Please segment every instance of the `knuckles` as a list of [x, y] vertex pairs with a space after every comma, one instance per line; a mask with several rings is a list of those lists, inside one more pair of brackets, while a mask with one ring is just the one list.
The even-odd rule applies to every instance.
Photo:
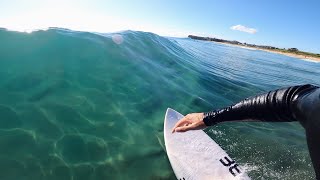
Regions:
[[191, 114], [187, 114], [185, 117], [189, 119], [189, 117], [190, 119], [192, 115]]

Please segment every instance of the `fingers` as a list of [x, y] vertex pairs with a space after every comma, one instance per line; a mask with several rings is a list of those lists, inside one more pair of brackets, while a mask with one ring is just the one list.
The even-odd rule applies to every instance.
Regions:
[[184, 126], [180, 127], [177, 127], [175, 130], [175, 132], [184, 132], [190, 130], [194, 130], [195, 129], [195, 125], [193, 124]]
[[189, 130], [193, 130], [202, 129], [206, 127], [203, 121], [203, 113], [192, 113], [187, 115], [178, 121], [175, 125], [172, 130], [172, 133], [177, 132], [184, 132]]
[[184, 117], [178, 121], [172, 130], [172, 133], [174, 133], [176, 128], [182, 126], [183, 126], [189, 123], [187, 118], [185, 117], [187, 116]]

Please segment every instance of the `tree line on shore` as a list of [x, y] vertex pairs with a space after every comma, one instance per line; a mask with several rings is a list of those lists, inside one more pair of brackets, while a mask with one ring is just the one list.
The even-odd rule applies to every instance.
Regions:
[[246, 43], [242, 43], [238, 41], [232, 40], [233, 41], [221, 39], [218, 38], [204, 37], [192, 35], [187, 36], [192, 39], [208, 41], [219, 42], [231, 44], [235, 45], [239, 45], [248, 47], [265, 49], [270, 50], [274, 50], [282, 52], [293, 53], [295, 54], [308, 56], [315, 57], [320, 57], [320, 54], [316, 54], [308, 52], [301, 51], [296, 48], [287, 48], [289, 49], [274, 47], [275, 46], [258, 45]]

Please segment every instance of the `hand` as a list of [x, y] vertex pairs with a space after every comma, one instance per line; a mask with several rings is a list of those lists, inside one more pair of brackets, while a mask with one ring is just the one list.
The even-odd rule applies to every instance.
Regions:
[[204, 115], [204, 113], [191, 113], [193, 114], [189, 114], [184, 117], [177, 122], [172, 131], [172, 133], [177, 132], [184, 132], [190, 130], [196, 130], [205, 128], [206, 126], [203, 121]]

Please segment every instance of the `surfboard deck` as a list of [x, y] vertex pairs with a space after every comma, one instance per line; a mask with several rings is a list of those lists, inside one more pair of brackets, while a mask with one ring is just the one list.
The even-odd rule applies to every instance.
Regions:
[[172, 109], [168, 108], [166, 112], [164, 123], [164, 135], [166, 151], [171, 165], [178, 180], [248, 180], [250, 179], [244, 170], [236, 162], [232, 160], [224, 150], [211, 138], [202, 130], [194, 130], [181, 133], [177, 132], [172, 134], [172, 129], [178, 120], [180, 120], [184, 116]]

